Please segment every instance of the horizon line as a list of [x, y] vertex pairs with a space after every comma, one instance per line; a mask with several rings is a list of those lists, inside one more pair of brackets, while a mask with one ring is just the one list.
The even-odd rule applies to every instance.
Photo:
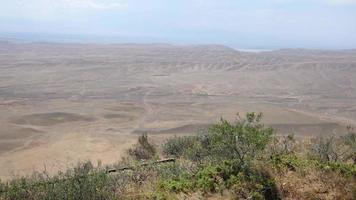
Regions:
[[[276, 51], [281, 50], [310, 50], [333, 51], [349, 51], [356, 50], [356, 47], [347, 48], [337, 47], [308, 47], [288, 45], [277, 45], [274, 47], [268, 46], [262, 47], [253, 47], [254, 45], [249, 46], [247, 45], [233, 45], [225, 43], [213, 42], [196, 42], [192, 41], [188, 42], [180, 42], [166, 41], [162, 38], [146, 36], [124, 36], [102, 35], [79, 34], [45, 33], [34, 33], [12, 32], [0, 31], [0, 42], [20, 43], [27, 44], [25, 43], [39, 44], [43, 43], [50, 44], [66, 44], [89, 45], [141, 45], [159, 45], [182, 46], [222, 46], [233, 49], [237, 51], [253, 53], [266, 52]], [[47, 38], [44, 37], [46, 34]]]

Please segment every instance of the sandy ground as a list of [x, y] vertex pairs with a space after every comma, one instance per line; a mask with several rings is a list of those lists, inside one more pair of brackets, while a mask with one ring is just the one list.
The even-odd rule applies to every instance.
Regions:
[[155, 144], [159, 145], [168, 137], [181, 134], [194, 134], [203, 130], [221, 117], [233, 120], [238, 112], [242, 115], [252, 111], [264, 113], [264, 122], [276, 129], [279, 134], [294, 133], [302, 138], [323, 134], [344, 134], [347, 124], [356, 124], [356, 53], [352, 51], [329, 51], [285, 50], [261, 53], [243, 53], [221, 46], [120, 45], [38, 44], [13, 44], [0, 42], [0, 169], [0, 178], [4, 179], [17, 175], [27, 175], [36, 170], [59, 171], [84, 160], [101, 161], [106, 165], [120, 160], [130, 146], [135, 143], [138, 134], [148, 133]]

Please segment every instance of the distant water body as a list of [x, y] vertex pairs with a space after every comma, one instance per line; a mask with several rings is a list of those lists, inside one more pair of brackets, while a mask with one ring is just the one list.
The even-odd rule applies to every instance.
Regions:
[[267, 52], [277, 50], [275, 49], [248, 49], [234, 48], [235, 50], [243, 52], [257, 53], [262, 52]]

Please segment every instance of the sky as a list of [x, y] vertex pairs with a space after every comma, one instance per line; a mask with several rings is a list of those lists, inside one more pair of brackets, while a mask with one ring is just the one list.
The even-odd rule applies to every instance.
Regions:
[[222, 44], [238, 48], [264, 49], [283, 48], [318, 48], [341, 49], [356, 48], [356, 0], [0, 0], [0, 35], [23, 37], [26, 35], [47, 38], [63, 37], [76, 39], [85, 38], [91, 42], [101, 41], [112, 42], [154, 42], [188, 44]]

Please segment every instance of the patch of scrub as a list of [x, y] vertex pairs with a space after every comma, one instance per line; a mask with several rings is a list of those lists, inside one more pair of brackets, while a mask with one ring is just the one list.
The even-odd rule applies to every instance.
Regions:
[[46, 126], [51, 126], [64, 123], [82, 121], [86, 122], [90, 122], [95, 120], [94, 118], [77, 114], [61, 112], [53, 112], [51, 113], [39, 113], [22, 116], [16, 119], [12, 120], [12, 124], [13, 123], [21, 125], [27, 125]]
[[30, 138], [28, 137], [36, 136], [40, 135], [44, 133], [43, 131], [31, 128], [24, 128], [4, 127], [4, 129], [2, 130], [0, 130], [0, 137], [2, 141], [6, 140], [21, 139]]
[[270, 124], [271, 127], [275, 129], [278, 134], [288, 134], [292, 133], [298, 136], [311, 136], [322, 135], [339, 134], [343, 134], [347, 133], [346, 126], [345, 127], [339, 124], [335, 123], [317, 123], [315, 124]]
[[102, 116], [106, 119], [122, 119], [129, 120], [133, 120], [136, 118], [133, 116], [122, 114], [106, 114]]
[[126, 105], [128, 106], [122, 105], [124, 106], [117, 106], [109, 108], [106, 110], [121, 112], [128, 112], [141, 113], [145, 111], [145, 109], [141, 107], [132, 105]]
[[159, 130], [151, 129], [142, 129], [133, 131], [134, 134], [150, 133], [151, 134], [180, 134], [193, 133], [197, 133], [201, 131], [206, 130], [212, 125], [210, 124], [188, 124], [186, 125], [180, 126], [168, 129]]
[[0, 141], [0, 155], [6, 152], [8, 152], [16, 149], [23, 146], [25, 142], [16, 140], [12, 140], [10, 141]]

